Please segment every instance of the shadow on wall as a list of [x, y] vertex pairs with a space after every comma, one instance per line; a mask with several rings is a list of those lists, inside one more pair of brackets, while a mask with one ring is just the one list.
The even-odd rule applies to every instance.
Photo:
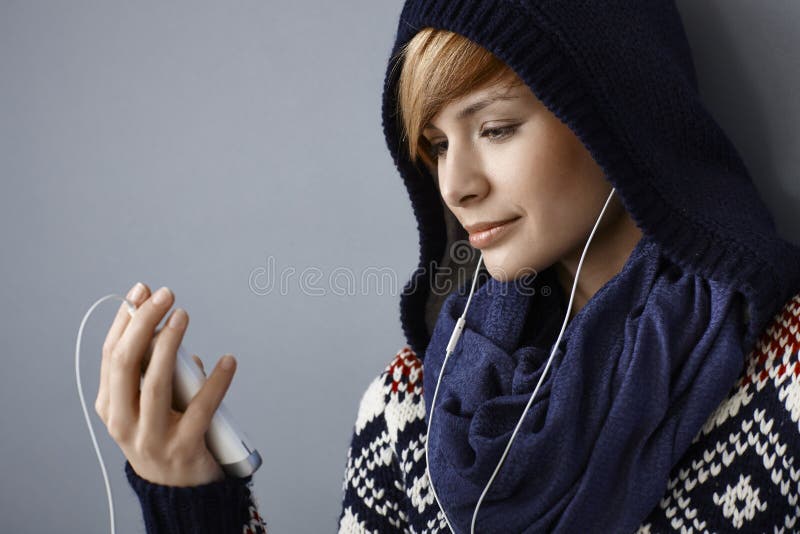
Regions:
[[791, 184], [800, 184], [793, 169], [800, 167], [800, 139], [795, 126], [800, 120], [800, 100], [791, 96], [800, 92], [800, 42], [792, 28], [800, 21], [800, 4], [780, 0], [767, 4], [747, 1], [715, 0], [681, 0], [677, 2], [692, 49], [702, 96], [710, 111], [739, 151], [763, 199], [773, 214], [780, 234], [789, 241], [800, 245], [800, 185], [792, 191]]

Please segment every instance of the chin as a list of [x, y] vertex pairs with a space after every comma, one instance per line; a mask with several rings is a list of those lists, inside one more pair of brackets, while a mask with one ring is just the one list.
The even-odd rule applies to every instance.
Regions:
[[484, 263], [488, 272], [492, 278], [500, 282], [507, 282], [530, 276], [534, 276], [540, 271], [536, 267], [532, 267], [530, 263], [525, 261], [521, 258], [512, 256], [514, 254], [507, 254], [501, 260], [497, 260], [493, 251], [486, 251], [484, 254]]

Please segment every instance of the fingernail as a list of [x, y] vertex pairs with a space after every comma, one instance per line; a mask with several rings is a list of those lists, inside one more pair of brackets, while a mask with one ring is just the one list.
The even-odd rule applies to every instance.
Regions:
[[170, 290], [165, 286], [159, 289], [153, 296], [152, 299], [155, 304], [162, 304], [167, 301], [170, 294]]
[[168, 326], [172, 328], [178, 329], [183, 328], [186, 324], [186, 320], [187, 316], [185, 312], [182, 308], [176, 308], [173, 312], [168, 321]]
[[138, 302], [144, 294], [144, 286], [141, 282], [137, 282], [131, 289], [128, 294], [127, 299], [133, 302]]
[[233, 356], [229, 355], [224, 355], [220, 362], [220, 367], [225, 370], [231, 370], [234, 366], [235, 361], [234, 360]]

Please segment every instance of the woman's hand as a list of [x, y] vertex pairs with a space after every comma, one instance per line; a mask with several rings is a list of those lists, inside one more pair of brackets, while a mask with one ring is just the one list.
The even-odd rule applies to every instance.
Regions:
[[[174, 486], [193, 486], [221, 480], [225, 477], [221, 467], [206, 446], [205, 433], [232, 380], [236, 362], [232, 356], [222, 358], [182, 414], [172, 408], [172, 383], [177, 351], [188, 323], [188, 316], [184, 310], [176, 308], [163, 328], [155, 334], [155, 329], [173, 303], [174, 298], [170, 290], [162, 288], [151, 296], [148, 286], [139, 284], [139, 293], [133, 287], [126, 297], [138, 307], [133, 317], [129, 315], [126, 304], [122, 304], [103, 344], [99, 389], [95, 405], [96, 411], [138, 475], [153, 483]], [[141, 374], [149, 355], [149, 361], [140, 387]], [[230, 362], [230, 369], [219, 363]]]

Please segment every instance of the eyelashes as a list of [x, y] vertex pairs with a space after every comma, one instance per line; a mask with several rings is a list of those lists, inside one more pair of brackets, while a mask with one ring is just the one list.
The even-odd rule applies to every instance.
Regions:
[[[497, 142], [505, 139], [515, 133], [519, 126], [518, 124], [499, 127], [489, 128], [482, 131], [480, 136], [489, 139], [490, 142]], [[435, 161], [446, 153], [447, 141], [440, 141], [442, 142], [432, 143], [428, 152], [429, 156]]]

